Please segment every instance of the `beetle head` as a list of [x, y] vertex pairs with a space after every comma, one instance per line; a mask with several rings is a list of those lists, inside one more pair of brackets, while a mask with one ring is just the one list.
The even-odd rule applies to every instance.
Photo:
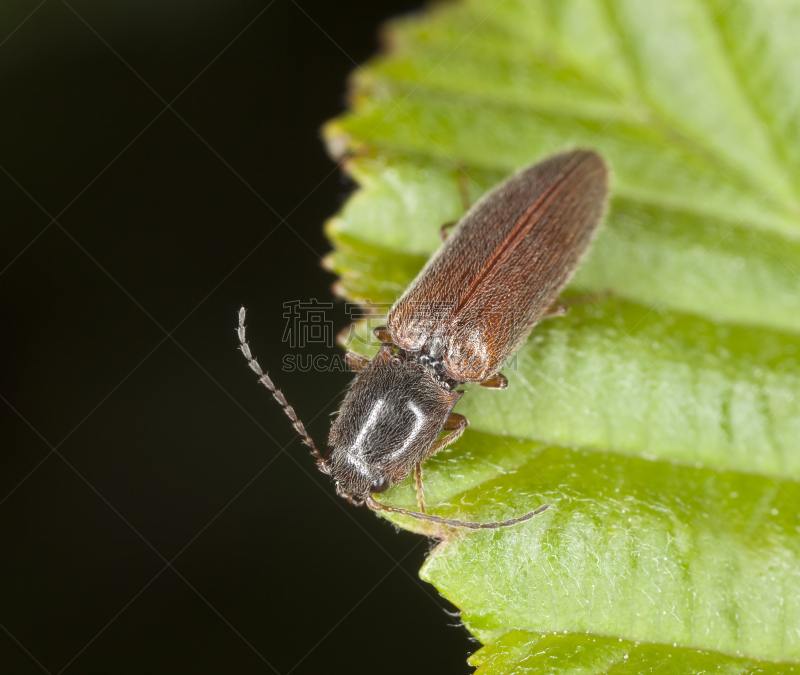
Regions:
[[332, 427], [328, 442], [327, 469], [336, 482], [339, 492], [352, 498], [362, 498], [371, 493], [382, 492], [392, 485], [403, 480], [423, 457], [437, 437], [461, 393], [445, 389], [424, 369], [393, 354], [389, 346], [384, 345], [376, 356], [357, 376]]

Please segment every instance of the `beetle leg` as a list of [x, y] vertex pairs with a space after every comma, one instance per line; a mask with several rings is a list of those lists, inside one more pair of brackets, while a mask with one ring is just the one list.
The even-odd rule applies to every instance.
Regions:
[[420, 461], [415, 465], [414, 470], [418, 506], [421, 513], [425, 513], [424, 492], [422, 478], [422, 463], [436, 453], [459, 438], [468, 425], [468, 419], [463, 415], [456, 413], [450, 413], [442, 429], [451, 432], [431, 446]]
[[452, 431], [448, 435], [434, 443], [426, 452], [420, 462], [422, 462], [426, 460], [448, 445], [452, 443], [460, 437], [469, 423], [467, 418], [463, 415], [451, 412], [442, 429], [446, 431]]
[[348, 349], [345, 355], [345, 361], [348, 368], [351, 372], [360, 373], [371, 360], [369, 357], [361, 355]]
[[426, 452], [420, 461], [420, 464], [459, 438], [467, 427], [469, 423], [466, 416], [456, 413], [451, 413], [443, 426], [443, 430], [452, 432], [433, 444]]
[[568, 310], [568, 306], [565, 302], [561, 301], [557, 301], [549, 307], [542, 317], [542, 319], [552, 318], [565, 315]]
[[[443, 430], [452, 431], [459, 430], [463, 432], [462, 425], [464, 429], [469, 423], [466, 416], [456, 413], [450, 413], [443, 427]], [[426, 455], [426, 457], [430, 455]]]
[[373, 330], [373, 335], [379, 340], [383, 343], [395, 346], [389, 329], [385, 326], [379, 326]]
[[541, 318], [545, 319], [565, 315], [571, 306], [585, 304], [602, 301], [613, 295], [613, 291], [605, 291], [599, 293], [577, 296], [556, 300]]
[[439, 235], [442, 242], [446, 241], [452, 229], [457, 223], [457, 221], [452, 221], [446, 223], [442, 225], [439, 231]]
[[486, 388], [495, 389], [505, 389], [508, 385], [508, 381], [506, 377], [500, 373], [496, 373], [496, 374], [480, 382], [479, 381], [479, 385]]
[[422, 479], [422, 467], [421, 462], [416, 464], [414, 470], [416, 490], [419, 512], [425, 513], [424, 493]]

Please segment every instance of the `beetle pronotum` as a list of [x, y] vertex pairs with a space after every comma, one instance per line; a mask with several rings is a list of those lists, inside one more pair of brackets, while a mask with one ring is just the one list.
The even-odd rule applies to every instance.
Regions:
[[[245, 337], [245, 309], [240, 309], [238, 331], [240, 347], [259, 379], [272, 393], [314, 455], [319, 468], [335, 480], [337, 493], [352, 503], [448, 525], [475, 529], [503, 527], [524, 521], [545, 510], [548, 505], [514, 519], [501, 522], [479, 523], [447, 519], [425, 513], [420, 468], [425, 460], [457, 439], [469, 424], [467, 418], [451, 411], [464, 392], [455, 388], [468, 381], [492, 388], [505, 388], [508, 380], [498, 371], [528, 335], [537, 322], [553, 312], [554, 302], [577, 268], [600, 223], [607, 196], [608, 173], [601, 157], [592, 151], [580, 150], [559, 154], [526, 169], [500, 184], [471, 208], [389, 312], [386, 325], [373, 331], [382, 344], [373, 360], [350, 352], [347, 357], [357, 374], [330, 431], [326, 455], [321, 454], [291, 406], [253, 358]], [[419, 513], [378, 503], [372, 496], [405, 479], [414, 470], [420, 509]], [[443, 430], [450, 433], [437, 440]]]

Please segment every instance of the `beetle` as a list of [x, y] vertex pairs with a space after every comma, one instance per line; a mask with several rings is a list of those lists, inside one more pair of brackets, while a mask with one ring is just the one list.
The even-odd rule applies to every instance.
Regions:
[[[331, 429], [326, 453], [322, 455], [287, 401], [253, 357], [245, 337], [245, 309], [239, 310], [239, 345], [251, 367], [280, 404], [315, 457], [319, 468], [335, 481], [337, 493], [354, 504], [454, 526], [476, 529], [504, 527], [526, 520], [543, 511], [548, 505], [515, 519], [500, 522], [478, 523], [447, 519], [425, 513], [421, 470], [422, 462], [457, 439], [468, 426], [468, 419], [452, 410], [464, 392], [456, 387], [469, 382], [503, 390], [508, 382], [499, 370], [543, 317], [563, 313], [556, 300], [584, 257], [602, 219], [608, 192], [608, 172], [603, 159], [593, 151], [577, 150], [555, 155], [510, 177], [483, 197], [462, 218], [387, 315], [387, 323], [374, 331], [382, 346], [372, 360], [348, 351], [348, 361], [357, 373]], [[414, 470], [420, 511], [415, 512], [382, 504], [373, 497], [405, 479]]]

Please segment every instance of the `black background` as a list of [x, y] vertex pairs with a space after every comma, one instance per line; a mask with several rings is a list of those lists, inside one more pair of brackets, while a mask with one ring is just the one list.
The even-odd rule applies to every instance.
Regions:
[[[0, 672], [415, 673], [467, 673], [466, 657], [476, 646], [446, 611], [454, 609], [416, 575], [430, 544], [340, 500], [236, 349], [236, 309], [248, 306], [250, 344], [319, 440], [324, 438], [349, 376], [335, 373], [281, 373], [284, 301], [331, 300], [332, 277], [318, 266], [329, 247], [320, 228], [353, 189], [323, 150], [317, 129], [345, 107], [345, 77], [376, 50], [379, 22], [420, 5], [410, 1], [252, 0], [12, 1], [0, 8], [0, 187], [3, 216], [0, 233]], [[346, 324], [343, 305], [335, 304], [336, 330]], [[313, 353], [337, 353], [315, 344]]]

